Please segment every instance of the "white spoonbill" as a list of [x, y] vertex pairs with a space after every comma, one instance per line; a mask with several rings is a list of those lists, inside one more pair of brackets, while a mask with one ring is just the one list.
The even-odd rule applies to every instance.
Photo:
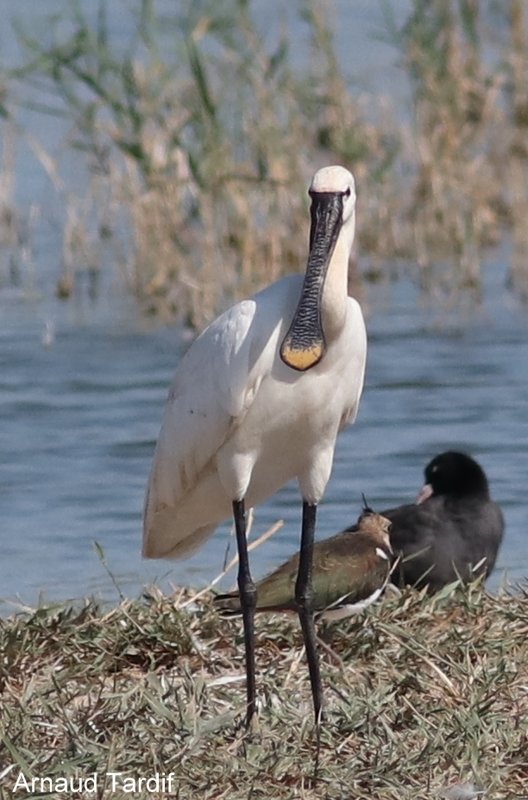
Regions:
[[347, 422], [354, 422], [362, 390], [366, 357], [366, 332], [359, 303], [347, 294], [348, 264], [355, 231], [355, 186], [352, 174], [340, 165], [318, 169], [311, 182], [311, 223], [308, 259], [305, 276], [287, 276], [223, 313], [193, 342], [179, 364], [171, 386], [155, 453], [145, 502], [143, 553], [147, 558], [184, 557], [198, 549], [221, 521], [233, 514], [239, 558], [238, 582], [244, 627], [247, 687], [247, 726], [254, 716], [256, 696], [254, 630], [256, 591], [250, 572], [247, 549], [245, 508], [260, 503], [293, 478], [297, 478], [303, 502], [299, 568], [294, 592], [306, 649], [316, 721], [321, 720], [322, 694], [313, 615], [312, 560], [317, 505], [322, 497], [331, 472], [337, 434]]

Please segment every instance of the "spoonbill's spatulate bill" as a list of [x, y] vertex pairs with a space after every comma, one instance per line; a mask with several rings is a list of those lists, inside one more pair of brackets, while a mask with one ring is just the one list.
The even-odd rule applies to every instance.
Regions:
[[310, 185], [311, 207], [310, 246], [305, 276], [288, 276], [221, 314], [192, 344], [178, 366], [170, 391], [156, 448], [145, 502], [143, 554], [148, 558], [183, 557], [199, 548], [219, 523], [233, 514], [239, 555], [238, 581], [245, 636], [247, 687], [247, 724], [251, 722], [255, 709], [255, 663], [253, 623], [257, 593], [250, 574], [246, 540], [245, 508], [262, 502], [292, 478], [297, 478], [303, 503], [299, 566], [295, 589], [295, 601], [305, 641], [316, 720], [321, 719], [322, 695], [313, 616], [312, 559], [317, 506], [329, 480], [338, 431], [355, 419], [362, 390], [366, 355], [366, 333], [360, 305], [347, 294], [348, 264], [354, 238], [356, 193], [353, 175], [341, 166], [330, 166], [317, 171]]

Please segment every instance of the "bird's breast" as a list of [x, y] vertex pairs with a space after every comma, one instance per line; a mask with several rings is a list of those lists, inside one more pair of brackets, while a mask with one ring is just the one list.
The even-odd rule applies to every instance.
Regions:
[[303, 373], [294, 381], [282, 380], [271, 372], [262, 380], [253, 400], [243, 417], [236, 421], [232, 434], [218, 453], [217, 464], [223, 485], [231, 496], [246, 497], [250, 505], [257, 504], [290, 480], [304, 474], [324, 454], [333, 451], [345, 401], [328, 376]]
[[[281, 316], [283, 322], [261, 340], [255, 337], [252, 342], [243, 410], [233, 421], [229, 435], [217, 454], [216, 463], [221, 482], [230, 497], [243, 498], [253, 505], [259, 503], [291, 479], [298, 478], [311, 498], [320, 497], [328, 478], [337, 434], [343, 422], [355, 416], [363, 382], [366, 346], [364, 326], [359, 306], [351, 302], [347, 309], [347, 321], [341, 336], [330, 343], [322, 360], [306, 372], [300, 372], [286, 365], [280, 358], [279, 347], [288, 317], [283, 308]], [[261, 329], [255, 322], [254, 331]]]

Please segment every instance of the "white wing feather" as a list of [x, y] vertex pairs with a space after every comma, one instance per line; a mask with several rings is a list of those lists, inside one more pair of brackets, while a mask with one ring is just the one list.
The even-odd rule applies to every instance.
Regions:
[[[243, 413], [255, 393], [248, 380], [251, 338], [248, 334], [255, 314], [255, 300], [246, 300], [229, 309], [210, 325], [193, 343], [180, 363], [170, 389], [151, 471], [145, 504], [144, 523], [144, 555], [152, 555], [153, 549], [149, 540], [166, 518], [168, 510], [176, 509], [188, 491], [194, 487], [201, 474], [228, 436], [234, 420]], [[170, 534], [174, 544], [178, 543], [178, 529], [173, 529]], [[189, 532], [181, 530], [182, 536]]]
[[[226, 311], [196, 339], [180, 363], [171, 386], [153, 462], [145, 505], [143, 555], [154, 558], [186, 556], [198, 548], [219, 523], [230, 516], [232, 497], [221, 480], [238, 479], [239, 475], [219, 474], [227, 463], [216, 464], [216, 457], [236, 429], [242, 430], [246, 413], [253, 414], [255, 398], [264, 384], [266, 388], [252, 424], [257, 432], [268, 425], [270, 414], [276, 427], [275, 444], [271, 446], [272, 434], [257, 447], [276, 447], [282, 454], [277, 463], [272, 451], [260, 452], [260, 472], [252, 473], [252, 497], [264, 498], [296, 474], [308, 496], [320, 497], [326, 483], [335, 441], [336, 428], [354, 420], [362, 388], [366, 348], [365, 329], [359, 305], [349, 297], [345, 332], [331, 358], [324, 360], [312, 371], [295, 376], [277, 359], [278, 344], [289, 324], [299, 296], [302, 276], [289, 276]], [[314, 450], [314, 436], [320, 444]], [[279, 465], [284, 471], [278, 479]]]

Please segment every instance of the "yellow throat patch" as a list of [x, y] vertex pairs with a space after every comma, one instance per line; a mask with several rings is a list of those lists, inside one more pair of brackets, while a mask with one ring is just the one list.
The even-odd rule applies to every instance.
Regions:
[[284, 343], [281, 349], [281, 357], [284, 363], [294, 369], [301, 371], [305, 371], [314, 366], [320, 361], [324, 353], [324, 342], [319, 340], [309, 346], [300, 348], [298, 347], [293, 347], [286, 343]]

